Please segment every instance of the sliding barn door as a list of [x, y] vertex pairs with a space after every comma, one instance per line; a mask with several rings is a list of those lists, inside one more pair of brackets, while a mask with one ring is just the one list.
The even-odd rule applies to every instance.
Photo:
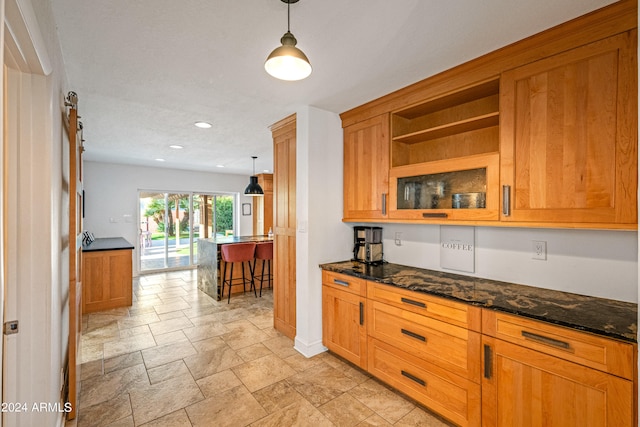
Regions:
[[67, 419], [74, 419], [77, 414], [77, 409], [80, 379], [80, 364], [78, 358], [81, 329], [82, 279], [82, 221], [83, 211], [82, 162], [82, 125], [78, 120], [77, 107], [75, 94], [70, 93], [71, 105], [68, 115], [68, 121], [65, 126], [68, 133], [69, 147], [69, 333], [68, 356], [68, 401], [71, 405], [71, 410], [67, 415]]

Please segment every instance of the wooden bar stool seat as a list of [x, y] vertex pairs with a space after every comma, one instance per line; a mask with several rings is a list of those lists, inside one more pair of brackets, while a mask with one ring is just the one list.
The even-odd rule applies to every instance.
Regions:
[[[221, 252], [222, 260], [225, 261], [223, 272], [222, 281], [221, 298], [223, 298], [225, 285], [229, 285], [228, 304], [230, 301], [232, 284], [234, 280], [242, 280], [244, 292], [246, 292], [246, 284], [250, 282], [250, 291], [252, 288], [257, 298], [257, 295], [255, 285], [253, 278], [254, 275], [251, 260], [255, 265], [254, 257], [256, 249], [256, 243], [238, 243], [236, 244], [226, 244], [221, 246]], [[242, 279], [233, 279], [233, 269], [235, 263], [241, 263], [242, 275]], [[250, 278], [245, 278], [245, 269], [244, 265], [245, 261], [248, 264], [250, 273]], [[230, 274], [228, 279], [226, 274], [228, 264], [231, 264]]]
[[[272, 286], [271, 261], [273, 258], [273, 242], [267, 242], [258, 244], [257, 243], [255, 257], [253, 268], [254, 274], [254, 282], [259, 279], [260, 283], [260, 296], [261, 296], [263, 284], [264, 281], [268, 281], [268, 287], [271, 288]], [[258, 259], [262, 261], [262, 265], [261, 274], [258, 278], [255, 274], [256, 263]], [[264, 271], [266, 263], [268, 267], [268, 272], [266, 278]]]

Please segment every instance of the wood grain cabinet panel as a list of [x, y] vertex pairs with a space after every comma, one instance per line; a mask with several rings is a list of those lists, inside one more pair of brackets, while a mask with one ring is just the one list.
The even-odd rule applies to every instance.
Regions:
[[342, 290], [330, 285], [323, 285], [322, 290], [323, 320], [323, 344], [332, 351], [363, 369], [367, 369], [367, 331], [365, 323], [365, 309], [366, 299], [357, 293], [353, 293], [346, 290]]
[[389, 189], [390, 142], [389, 135], [389, 114], [384, 114], [344, 128], [344, 175], [343, 180], [344, 184], [343, 193], [344, 198], [343, 213], [343, 221], [349, 221], [360, 220], [365, 221], [386, 218], [388, 214], [387, 201]]
[[594, 227], [637, 228], [637, 31], [633, 30], [502, 73], [500, 90], [501, 178], [503, 189], [501, 221], [592, 225]]
[[82, 257], [83, 263], [83, 285], [82, 309], [83, 313], [87, 313], [106, 310], [114, 308], [131, 306], [132, 302], [132, 250], [128, 249], [119, 250], [84, 252]]
[[368, 282], [367, 295], [369, 299], [379, 301], [385, 303], [422, 315], [454, 325], [470, 329], [476, 331], [481, 331], [481, 309], [465, 304], [421, 293], [398, 288], [393, 286], [371, 282]]
[[274, 148], [274, 161], [273, 190], [274, 210], [273, 214], [274, 228], [274, 257], [273, 261], [274, 271], [273, 291], [274, 305], [274, 327], [292, 340], [296, 334], [296, 116], [292, 115], [271, 126]]
[[547, 425], [569, 427], [598, 426], [635, 426], [637, 415], [637, 397], [635, 391], [637, 352], [637, 345], [590, 334], [534, 320], [487, 310], [482, 310], [483, 344], [482, 413], [484, 426], [540, 426]]
[[420, 358], [399, 349], [382, 341], [369, 337], [368, 360], [369, 372], [424, 405], [461, 426], [481, 426], [480, 385], [427, 362]]
[[484, 310], [482, 315], [483, 333], [506, 341], [546, 353], [582, 365], [628, 379], [633, 380], [635, 370], [636, 348], [633, 344], [578, 331], [534, 320], [492, 311]]
[[369, 301], [367, 320], [369, 335], [394, 346], [401, 350], [412, 354], [430, 363], [441, 367], [475, 382], [480, 383], [480, 334], [461, 327], [456, 326], [408, 311], [375, 301]]
[[634, 413], [634, 382], [577, 364], [534, 350], [489, 337], [483, 337], [483, 344], [491, 350], [485, 352], [485, 371], [482, 386], [482, 410], [483, 426], [555, 426], [570, 427], [635, 426]]

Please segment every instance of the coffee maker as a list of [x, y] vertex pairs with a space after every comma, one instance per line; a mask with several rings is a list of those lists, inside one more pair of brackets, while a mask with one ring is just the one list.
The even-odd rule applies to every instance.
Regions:
[[371, 264], [383, 264], [382, 227], [379, 227], [354, 226], [354, 247], [353, 252], [355, 261]]

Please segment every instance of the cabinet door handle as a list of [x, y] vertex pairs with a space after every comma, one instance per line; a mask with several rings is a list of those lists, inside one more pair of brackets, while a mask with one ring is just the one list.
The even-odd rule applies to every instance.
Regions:
[[359, 305], [359, 319], [360, 325], [364, 325], [364, 306], [363, 302], [360, 302]]
[[337, 279], [333, 279], [334, 283], [342, 286], [349, 287], [350, 285], [350, 283], [342, 280]]
[[386, 193], [382, 193], [382, 215], [387, 215], [387, 195]]
[[484, 378], [489, 379], [493, 378], [492, 377], [492, 351], [490, 346], [486, 344], [484, 346]]
[[540, 335], [525, 331], [521, 331], [521, 335], [525, 338], [544, 344], [564, 349], [570, 349], [570, 344], [566, 342]]
[[445, 213], [428, 213], [426, 212], [422, 214], [423, 218], [447, 218], [449, 214]]
[[502, 189], [503, 191], [503, 215], [506, 216], [510, 216], [511, 207], [510, 206], [510, 185], [503, 185]]
[[401, 302], [412, 305], [417, 306], [422, 308], [426, 308], [426, 304], [422, 302], [417, 301], [402, 297], [401, 300]]
[[419, 384], [422, 386], [426, 386], [426, 382], [423, 380], [403, 370], [401, 370], [401, 374], [406, 377]]
[[417, 339], [421, 341], [426, 342], [426, 337], [423, 336], [405, 329], [401, 329], [401, 333], [410, 337]]

